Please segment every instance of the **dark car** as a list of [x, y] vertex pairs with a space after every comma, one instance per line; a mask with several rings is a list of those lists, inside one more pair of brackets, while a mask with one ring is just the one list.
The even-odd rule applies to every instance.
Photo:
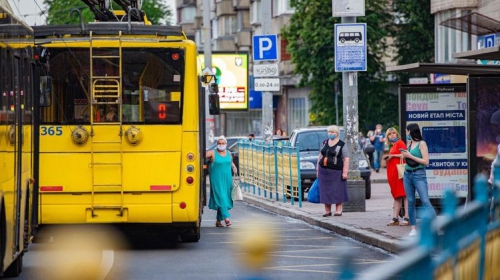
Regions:
[[[300, 164], [302, 191], [306, 191], [309, 189], [316, 178], [316, 166], [320, 149], [323, 145], [323, 141], [328, 138], [327, 127], [312, 127], [295, 129], [290, 136], [290, 144], [295, 147], [300, 147]], [[366, 199], [371, 199], [371, 172], [368, 160], [364, 154], [360, 152], [359, 159], [359, 168], [361, 177], [365, 180], [365, 195]], [[340, 127], [340, 139], [344, 141], [344, 129]]]

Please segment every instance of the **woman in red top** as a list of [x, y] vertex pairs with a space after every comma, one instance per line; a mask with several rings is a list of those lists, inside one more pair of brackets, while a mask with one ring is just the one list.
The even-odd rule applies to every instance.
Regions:
[[[388, 156], [386, 156], [387, 178], [389, 185], [391, 189], [391, 193], [394, 199], [393, 214], [393, 219], [386, 226], [395, 226], [399, 225], [404, 226], [409, 226], [408, 210], [408, 203], [404, 188], [403, 179], [398, 176], [397, 164], [400, 164], [402, 157], [400, 149], [406, 150], [407, 148], [405, 143], [401, 140], [398, 131], [392, 127], [386, 130], [386, 143], [390, 148]], [[400, 223], [398, 216], [402, 206], [402, 202], [404, 202], [405, 213], [404, 218]]]

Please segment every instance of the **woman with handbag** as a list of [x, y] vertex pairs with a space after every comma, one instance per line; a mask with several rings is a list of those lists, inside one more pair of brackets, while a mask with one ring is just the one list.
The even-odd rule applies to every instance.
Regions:
[[230, 152], [226, 150], [227, 141], [223, 135], [217, 141], [216, 149], [207, 151], [206, 154], [206, 158], [210, 160], [210, 173], [209, 177], [210, 181], [210, 193], [209, 208], [217, 211], [216, 222], [216, 227], [223, 227], [222, 222], [224, 220], [226, 227], [231, 226], [231, 222], [229, 219], [230, 215], [229, 211], [233, 206], [233, 201], [231, 197], [233, 181], [232, 173], [237, 173], [237, 169], [233, 162]]
[[331, 206], [334, 204], [336, 209], [334, 216], [342, 216], [342, 204], [348, 201], [347, 184], [349, 161], [349, 151], [347, 148], [346, 143], [339, 139], [340, 133], [338, 126], [332, 125], [327, 128], [328, 134], [328, 140], [326, 140], [319, 154], [317, 165], [317, 177], [319, 180], [319, 202], [325, 205], [325, 212], [322, 217], [332, 216]]
[[[387, 167], [386, 169], [388, 181], [394, 201], [393, 208], [393, 218], [386, 226], [409, 226], [408, 209], [408, 202], [404, 188], [403, 179], [398, 170], [398, 165], [403, 164], [403, 156], [400, 151], [400, 149], [406, 150], [406, 144], [401, 140], [398, 131], [392, 127], [386, 130], [386, 143], [388, 147], [390, 147], [389, 153], [385, 158]], [[404, 203], [405, 212], [403, 220], [400, 222], [398, 217], [403, 204]], [[402, 171], [404, 174], [404, 169]]]
[[415, 123], [409, 123], [406, 128], [408, 150], [401, 150], [401, 152], [406, 161], [406, 164], [404, 178], [404, 186], [408, 201], [408, 209], [411, 229], [409, 236], [417, 236], [416, 225], [416, 221], [415, 192], [418, 192], [423, 207], [428, 209], [429, 214], [433, 217], [435, 217], [436, 213], [430, 201], [428, 193], [428, 186], [425, 167], [429, 164], [429, 156], [427, 144], [423, 139], [419, 126]]

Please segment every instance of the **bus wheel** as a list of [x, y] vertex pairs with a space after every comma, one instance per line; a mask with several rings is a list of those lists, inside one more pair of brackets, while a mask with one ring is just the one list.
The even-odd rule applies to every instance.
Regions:
[[4, 276], [9, 278], [11, 277], [15, 277], [19, 276], [22, 271], [23, 259], [23, 254], [20, 254], [16, 259], [14, 262], [12, 262], [8, 269], [5, 271]]
[[6, 221], [4, 215], [5, 211], [4, 210], [2, 201], [0, 199], [0, 274], [3, 270], [3, 264], [6, 248]]

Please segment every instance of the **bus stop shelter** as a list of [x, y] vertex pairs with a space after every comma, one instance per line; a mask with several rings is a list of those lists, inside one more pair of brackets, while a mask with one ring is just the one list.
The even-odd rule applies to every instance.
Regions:
[[489, 176], [492, 162], [497, 152], [497, 147], [500, 142], [500, 65], [492, 64], [478, 64], [476, 60], [500, 60], [500, 46], [492, 48], [468, 51], [454, 54], [453, 57], [468, 62], [456, 63], [416, 63], [387, 67], [387, 72], [407, 72], [412, 73], [462, 75], [467, 76], [467, 82], [463, 84], [433, 84], [399, 85], [399, 110], [401, 135], [405, 135], [405, 128], [408, 123], [417, 123], [421, 128], [422, 134], [428, 145], [430, 156], [430, 163], [427, 169], [427, 175], [429, 186], [429, 195], [433, 204], [439, 208], [440, 199], [444, 196], [444, 190], [448, 188], [455, 190], [462, 204], [472, 198], [472, 189], [474, 178], [479, 173]]

